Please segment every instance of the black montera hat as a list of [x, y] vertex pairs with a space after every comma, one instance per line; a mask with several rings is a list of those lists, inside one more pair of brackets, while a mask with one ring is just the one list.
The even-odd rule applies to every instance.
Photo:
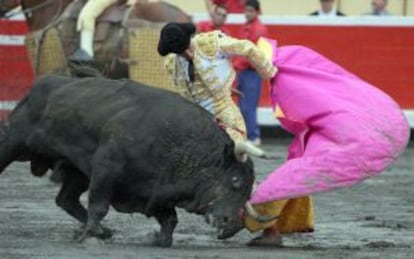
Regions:
[[158, 52], [161, 56], [165, 56], [171, 53], [181, 54], [187, 49], [190, 43], [191, 36], [197, 31], [193, 23], [167, 23], [161, 30], [160, 37], [158, 45]]
[[245, 4], [245, 6], [249, 6], [254, 8], [255, 10], [260, 12], [261, 10], [260, 6], [260, 2], [257, 0], [247, 0]]

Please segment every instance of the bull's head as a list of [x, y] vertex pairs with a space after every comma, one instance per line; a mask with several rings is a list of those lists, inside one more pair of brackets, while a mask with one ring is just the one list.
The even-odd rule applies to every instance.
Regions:
[[250, 195], [254, 181], [254, 173], [252, 161], [250, 159], [245, 162], [241, 163], [240, 162], [235, 164], [226, 170], [223, 175], [219, 176], [215, 184], [212, 189], [210, 202], [209, 203], [209, 210], [206, 215], [206, 219], [213, 224], [213, 226], [217, 227], [219, 231], [219, 235], [221, 235], [225, 228], [229, 225], [233, 225], [238, 221], [240, 221], [240, 212]]
[[207, 221], [217, 228], [219, 232], [219, 236], [222, 236], [223, 232], [230, 226], [237, 224], [241, 221], [240, 213], [244, 207], [246, 213], [247, 213], [261, 222], [265, 221], [274, 220], [274, 218], [265, 218], [258, 215], [247, 201], [250, 195], [254, 181], [254, 172], [253, 163], [248, 157], [244, 162], [238, 161], [233, 154], [232, 161], [225, 165], [215, 166], [204, 168], [198, 175], [204, 178], [196, 187], [196, 194], [192, 203], [185, 207], [188, 211], [204, 215]]

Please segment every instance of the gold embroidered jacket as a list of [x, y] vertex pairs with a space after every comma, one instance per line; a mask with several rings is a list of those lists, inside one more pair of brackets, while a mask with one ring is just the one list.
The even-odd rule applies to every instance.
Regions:
[[251, 42], [247, 40], [239, 40], [228, 36], [218, 31], [197, 34], [190, 43], [194, 45], [194, 56], [193, 60], [194, 68], [194, 79], [191, 83], [188, 72], [189, 62], [184, 57], [174, 54], [170, 54], [165, 61], [165, 66], [168, 72], [173, 77], [174, 83], [179, 93], [183, 96], [194, 101], [214, 115], [225, 125], [226, 130], [235, 142], [246, 140], [246, 131], [243, 118], [237, 106], [233, 101], [231, 97], [231, 88], [236, 75], [231, 62], [231, 57], [235, 55], [244, 56], [248, 58], [250, 62], [264, 79], [272, 78], [276, 74], [277, 70], [266, 57], [264, 53]]

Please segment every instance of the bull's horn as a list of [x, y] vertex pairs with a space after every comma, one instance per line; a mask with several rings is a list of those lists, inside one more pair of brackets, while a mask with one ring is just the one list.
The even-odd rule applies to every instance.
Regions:
[[246, 162], [248, 158], [247, 156], [247, 152], [245, 147], [242, 143], [244, 142], [237, 142], [235, 145], [235, 150], [234, 150], [236, 158], [241, 162]]
[[258, 222], [261, 223], [266, 223], [274, 220], [278, 218], [278, 216], [267, 216], [259, 215], [256, 210], [255, 210], [250, 202], [246, 202], [245, 206], [245, 210], [247, 214]]
[[248, 159], [248, 157], [246, 153], [239, 153], [236, 151], [235, 153], [237, 160], [243, 163], [245, 163]]
[[265, 152], [261, 149], [254, 146], [251, 142], [247, 141], [241, 141], [243, 142], [238, 142], [235, 147], [236, 154], [242, 154], [246, 153], [253, 156], [260, 157], [266, 157], [266, 156]]

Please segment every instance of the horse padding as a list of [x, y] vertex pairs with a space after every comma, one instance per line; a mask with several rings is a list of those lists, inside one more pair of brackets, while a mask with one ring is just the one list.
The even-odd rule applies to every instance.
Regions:
[[164, 61], [157, 51], [157, 47], [162, 24], [156, 25], [153, 22], [152, 25], [135, 28], [129, 30], [129, 35], [128, 42], [130, 64], [129, 67], [129, 75], [131, 80], [143, 83], [152, 86], [172, 91], [175, 91], [171, 78], [167, 73], [164, 67]]
[[56, 73], [64, 73], [69, 74], [67, 67], [67, 61], [63, 47], [59, 37], [58, 32], [55, 28], [51, 28], [46, 31], [37, 31], [30, 34], [26, 37], [25, 42], [32, 65], [32, 67], [37, 75], [40, 75]]

